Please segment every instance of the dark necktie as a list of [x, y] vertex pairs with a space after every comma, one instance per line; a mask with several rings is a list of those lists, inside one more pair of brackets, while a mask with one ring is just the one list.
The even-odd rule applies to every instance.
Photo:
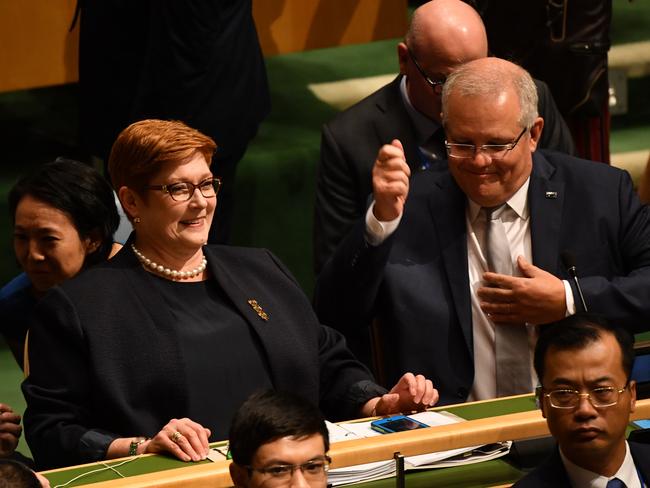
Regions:
[[[527, 329], [525, 324], [495, 324], [495, 348], [497, 397], [528, 393], [532, 391], [530, 372], [530, 355]], [[498, 207], [483, 208], [486, 218], [485, 251], [488, 269], [496, 273], [513, 276], [514, 272], [512, 254], [501, 216], [508, 206], [505, 204]]]
[[610, 480], [606, 483], [606, 488], [626, 488], [626, 484], [621, 480], [618, 478], [614, 478]]

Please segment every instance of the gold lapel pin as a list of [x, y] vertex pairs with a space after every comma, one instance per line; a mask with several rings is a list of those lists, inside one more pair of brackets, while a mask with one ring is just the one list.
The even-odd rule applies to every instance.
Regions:
[[262, 320], [267, 321], [268, 321], [268, 315], [259, 304], [256, 299], [249, 299], [247, 302]]

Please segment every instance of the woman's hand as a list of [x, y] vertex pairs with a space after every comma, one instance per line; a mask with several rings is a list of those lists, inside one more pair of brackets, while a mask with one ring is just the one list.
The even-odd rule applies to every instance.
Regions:
[[20, 436], [22, 432], [22, 428], [20, 425], [21, 416], [12, 411], [14, 410], [8, 405], [0, 403], [0, 458], [4, 458], [10, 456], [15, 450], [18, 444]]
[[366, 403], [362, 409], [363, 415], [368, 416], [384, 415], [402, 412], [409, 412], [415, 410], [423, 410], [434, 405], [438, 401], [439, 397], [438, 391], [433, 387], [432, 382], [421, 375], [416, 376], [411, 373], [405, 373], [394, 387], [386, 394], [380, 397], [373, 398]]
[[144, 443], [143, 453], [160, 453], [165, 452], [170, 453], [182, 461], [198, 461], [206, 459], [209, 449], [208, 439], [211, 434], [210, 430], [187, 418], [181, 419], [173, 419], [161, 429], [159, 433], [151, 439]]

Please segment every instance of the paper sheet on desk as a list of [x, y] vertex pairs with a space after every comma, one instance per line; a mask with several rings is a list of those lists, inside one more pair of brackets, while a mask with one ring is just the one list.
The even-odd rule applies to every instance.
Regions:
[[[370, 422], [357, 422], [359, 423], [337, 424], [328, 423], [328, 429], [330, 432], [330, 442], [338, 442], [347, 440], [386, 435], [373, 430], [370, 426]], [[406, 460], [414, 466], [433, 463], [472, 450], [479, 446], [473, 446], [458, 449], [407, 457]], [[447, 413], [447, 414], [436, 412], [420, 412], [408, 416], [430, 426], [438, 426], [447, 425], [464, 421], [460, 418]]]
[[[478, 462], [503, 456], [509, 451], [509, 444], [505, 442], [501, 449], [496, 449], [490, 454], [483, 456], [473, 456], [471, 452], [481, 446], [474, 446], [433, 453], [405, 457], [405, 469], [425, 469]], [[350, 483], [392, 476], [395, 471], [395, 460], [387, 460], [342, 468], [332, 469], [328, 474], [328, 481], [335, 486]], [[334, 424], [327, 422], [331, 443], [384, 435], [371, 429], [369, 421], [365, 422]], [[447, 412], [421, 412], [409, 416], [430, 426], [436, 426], [447, 425], [464, 421], [465, 420]], [[469, 457], [463, 457], [464, 452]]]

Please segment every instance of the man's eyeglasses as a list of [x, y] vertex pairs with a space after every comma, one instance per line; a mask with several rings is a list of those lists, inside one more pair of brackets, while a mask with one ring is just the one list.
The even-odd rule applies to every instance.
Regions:
[[478, 146], [471, 144], [462, 144], [450, 143], [445, 140], [445, 144], [449, 158], [473, 158], [477, 153], [482, 152], [491, 158], [491, 160], [498, 160], [504, 158], [508, 152], [514, 149], [522, 137], [529, 129], [525, 127], [513, 142], [506, 144], [495, 144]]
[[575, 409], [579, 404], [582, 397], [587, 398], [594, 407], [599, 408], [604, 408], [613, 406], [617, 404], [621, 394], [627, 389], [628, 383], [620, 389], [615, 387], [603, 387], [595, 388], [586, 393], [582, 393], [576, 390], [570, 389], [559, 389], [544, 393], [544, 397], [548, 398], [551, 406], [560, 409]]
[[203, 197], [208, 198], [216, 197], [221, 186], [221, 179], [217, 177], [213, 178], [207, 179], [195, 185], [195, 184], [188, 182], [181, 182], [165, 185], [148, 185], [144, 188], [151, 190], [159, 190], [170, 195], [171, 198], [175, 201], [187, 201], [191, 199], [196, 189], [198, 188]]
[[300, 470], [306, 481], [321, 481], [326, 478], [331, 460], [330, 456], [326, 456], [322, 459], [314, 459], [302, 464], [285, 464], [274, 465], [263, 468], [257, 468], [250, 466], [244, 466], [251, 472], [257, 472], [268, 477], [268, 486], [284, 486], [292, 477], [295, 470]]
[[418, 71], [436, 94], [440, 94], [442, 92], [443, 86], [447, 79], [445, 78], [438, 80], [432, 80], [425, 72], [419, 64], [413, 54], [409, 47], [407, 45], [407, 51], [408, 49], [409, 56], [415, 65]]

